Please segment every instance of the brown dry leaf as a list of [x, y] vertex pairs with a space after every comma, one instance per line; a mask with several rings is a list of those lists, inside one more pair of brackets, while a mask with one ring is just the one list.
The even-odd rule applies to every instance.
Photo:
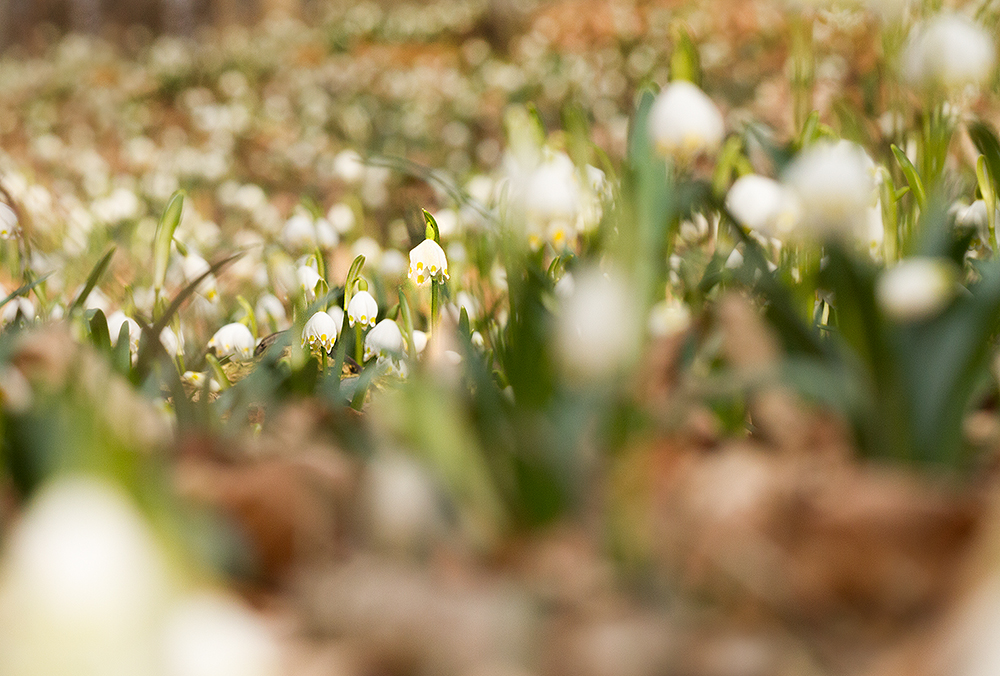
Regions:
[[775, 456], [748, 445], [732, 445], [718, 452], [677, 462], [673, 473], [662, 482], [656, 509], [661, 556], [689, 588], [702, 590], [729, 604], [766, 607], [791, 620], [820, 624], [848, 616], [860, 622], [901, 622], [937, 607], [954, 586], [959, 566], [976, 524], [977, 508], [975, 500], [956, 495], [902, 471]]

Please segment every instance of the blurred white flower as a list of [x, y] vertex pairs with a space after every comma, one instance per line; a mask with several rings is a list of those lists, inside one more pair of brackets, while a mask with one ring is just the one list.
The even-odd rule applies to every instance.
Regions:
[[527, 176], [524, 191], [524, 215], [533, 247], [539, 247], [543, 241], [549, 241], [558, 249], [566, 246], [576, 234], [577, 219], [581, 206], [581, 194], [575, 167], [571, 159], [564, 153], [546, 153], [547, 157]]
[[795, 194], [788, 188], [776, 181], [765, 176], [749, 174], [736, 179], [726, 196], [726, 207], [737, 221], [745, 227], [755, 231], [766, 237], [782, 238], [790, 233], [798, 223], [800, 208]]
[[986, 83], [992, 73], [996, 60], [996, 47], [993, 37], [982, 27], [964, 16], [944, 13], [934, 17], [914, 28], [902, 58], [904, 76], [909, 82], [922, 87], [960, 88], [969, 85], [978, 86]]
[[221, 391], [221, 385], [214, 378], [210, 378], [207, 373], [197, 372], [188, 370], [181, 377], [182, 382], [190, 385], [199, 390], [203, 389], [207, 381], [209, 392], [216, 393]]
[[308, 265], [302, 265], [297, 268], [296, 274], [299, 285], [299, 289], [304, 295], [307, 300], [311, 301], [316, 299], [316, 287], [322, 279], [316, 269]]
[[368, 465], [362, 486], [362, 501], [369, 533], [378, 544], [392, 551], [416, 553], [426, 550], [436, 536], [444, 532], [446, 520], [442, 508], [443, 502], [431, 476], [426, 469], [411, 459], [400, 454], [380, 454]]
[[107, 325], [109, 332], [112, 346], [116, 346], [118, 341], [119, 335], [124, 325], [128, 325], [128, 332], [129, 348], [133, 358], [137, 355], [138, 351], [141, 334], [141, 329], [135, 320], [126, 316], [122, 311], [118, 310], [107, 316]]
[[168, 326], [163, 329], [160, 334], [160, 341], [168, 355], [173, 356], [182, 356], [184, 349], [184, 343], [183, 334], [175, 333], [173, 329]]
[[342, 203], [336, 203], [328, 210], [326, 218], [332, 225], [337, 232], [342, 235], [348, 233], [354, 228], [356, 220], [354, 211], [349, 205]]
[[419, 286], [425, 286], [430, 284], [432, 280], [442, 282], [448, 279], [448, 263], [445, 253], [438, 243], [429, 237], [412, 249], [409, 254], [409, 260], [408, 277]]
[[333, 162], [333, 170], [335, 175], [341, 180], [347, 183], [353, 184], [359, 182], [364, 175], [366, 168], [360, 155], [356, 152], [352, 150], [344, 150], [336, 155]]
[[374, 326], [378, 312], [378, 308], [377, 303], [373, 296], [366, 290], [362, 290], [355, 293], [352, 297], [347, 310], [349, 324], [352, 328], [355, 324], [359, 324], [363, 327], [368, 326]]
[[0, 572], [0, 672], [6, 676], [53, 676], [60, 673], [84, 676], [156, 673], [156, 632], [169, 592], [165, 561], [145, 520], [126, 496], [110, 484], [94, 478], [61, 478], [49, 484], [36, 496], [6, 541]]
[[338, 336], [343, 323], [343, 321], [345, 314], [344, 310], [338, 305], [334, 305], [328, 308], [327, 313], [334, 321], [338, 329]]
[[680, 299], [662, 300], [652, 307], [650, 313], [648, 321], [648, 329], [651, 335], [659, 337], [669, 337], [686, 331], [691, 326], [691, 312], [689, 307]]
[[562, 301], [557, 320], [555, 336], [556, 355], [563, 367], [570, 376], [583, 380], [606, 378], [620, 371], [633, 356], [638, 346], [639, 332], [639, 319], [634, 296], [618, 276], [604, 273], [594, 268], [574, 273], [573, 291]]
[[874, 163], [861, 147], [846, 140], [834, 143], [822, 142], [805, 149], [785, 171], [784, 182], [793, 190], [801, 209], [800, 230], [804, 234], [822, 239], [840, 238], [847, 239], [865, 236], [870, 208], [877, 203], [877, 194]]
[[[191, 283], [210, 270], [211, 266], [204, 258], [192, 252], [181, 258], [180, 260], [183, 277], [185, 283]], [[209, 274], [199, 284], [195, 290], [209, 300], [213, 301], [217, 299], [217, 282], [214, 274]]]
[[271, 325], [276, 330], [281, 330], [287, 327], [288, 321], [286, 311], [283, 303], [275, 296], [269, 293], [264, 293], [259, 297], [255, 306], [255, 312], [258, 325], [266, 326]]
[[285, 223], [282, 229], [281, 236], [282, 243], [291, 250], [296, 251], [311, 249], [316, 246], [316, 233], [313, 220], [308, 214], [300, 212], [291, 216]]
[[649, 114], [649, 131], [657, 152], [664, 156], [673, 158], [681, 162], [688, 162], [699, 155], [713, 153], [720, 147], [725, 131], [724, 121], [718, 107], [703, 91], [691, 82], [679, 80], [670, 83], [657, 95]]
[[414, 354], [421, 354], [427, 346], [428, 340], [428, 335], [424, 331], [413, 329]]
[[401, 332], [395, 321], [390, 319], [383, 319], [366, 335], [364, 343], [364, 360], [368, 361], [373, 356], [396, 359], [400, 359], [404, 352], [404, 340]]
[[[18, 316], [22, 317], [25, 321], [30, 322], [34, 320], [36, 315], [35, 304], [29, 299], [22, 295], [14, 298], [7, 302], [0, 311], [0, 324], [7, 324], [16, 321]], [[6, 297], [7, 292], [0, 287], [0, 293], [2, 293], [2, 297]]]
[[279, 676], [282, 672], [281, 655], [276, 636], [260, 618], [234, 598], [216, 592], [201, 592], [187, 596], [175, 605], [167, 616], [161, 645], [163, 676]]
[[882, 274], [877, 283], [876, 294], [879, 305], [887, 316], [896, 322], [912, 322], [932, 318], [941, 312], [956, 295], [958, 288], [958, 272], [955, 265], [947, 259], [927, 257], [912, 257], [904, 260]]
[[235, 322], [222, 326], [209, 341], [207, 347], [213, 350], [218, 358], [230, 357], [237, 361], [252, 359], [255, 347], [255, 341], [249, 329], [243, 323]]
[[321, 311], [315, 313], [305, 324], [302, 334], [302, 345], [317, 348], [322, 347], [323, 351], [330, 352], [337, 338], [340, 327], [330, 315]]
[[16, 214], [7, 204], [0, 203], [0, 239], [9, 239], [17, 234], [18, 222]]

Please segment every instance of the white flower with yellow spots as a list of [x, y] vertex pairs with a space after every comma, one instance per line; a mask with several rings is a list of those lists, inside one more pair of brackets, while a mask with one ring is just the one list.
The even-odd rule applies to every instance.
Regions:
[[700, 88], [688, 81], [678, 80], [665, 87], [656, 98], [649, 113], [649, 130], [657, 152], [664, 156], [673, 158], [681, 162], [689, 162], [700, 155], [714, 153], [721, 145], [725, 132], [724, 120], [717, 106]]
[[214, 350], [218, 358], [230, 357], [235, 360], [248, 360], [252, 358], [255, 347], [255, 341], [250, 331], [244, 324], [236, 322], [228, 324], [220, 328], [209, 341], [207, 347]]
[[410, 262], [408, 272], [409, 278], [419, 286], [427, 286], [433, 279], [440, 282], [449, 278], [447, 258], [444, 251], [439, 244], [432, 239], [428, 238], [412, 249], [409, 255]]
[[369, 326], [374, 326], [378, 312], [378, 308], [377, 303], [368, 291], [364, 290], [360, 290], [353, 295], [347, 309], [349, 324], [352, 327], [359, 323], [362, 327]]
[[331, 350], [338, 336], [339, 326], [331, 316], [325, 312], [321, 311], [315, 313], [306, 323], [302, 333], [302, 342], [303, 348], [307, 345], [311, 348], [322, 348], [326, 353]]

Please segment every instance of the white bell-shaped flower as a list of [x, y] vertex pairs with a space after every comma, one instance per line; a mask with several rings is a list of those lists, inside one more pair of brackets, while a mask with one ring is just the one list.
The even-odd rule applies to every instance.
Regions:
[[235, 360], [248, 360], [252, 358], [255, 347], [255, 341], [249, 329], [243, 323], [235, 322], [221, 327], [208, 342], [208, 348], [213, 349], [218, 358], [230, 357]]
[[800, 216], [798, 200], [793, 192], [773, 179], [755, 174], [748, 174], [737, 179], [730, 188], [726, 198], [726, 206], [734, 218], [742, 225], [767, 237], [781, 238], [788, 235], [796, 225]]
[[327, 352], [331, 350], [338, 336], [339, 326], [331, 316], [325, 312], [320, 311], [315, 313], [306, 323], [302, 333], [302, 345], [314, 348], [321, 348]]
[[794, 192], [801, 210], [800, 229], [803, 234], [823, 239], [867, 237], [866, 229], [869, 219], [869, 211], [878, 201], [875, 177], [875, 165], [863, 148], [846, 140], [834, 143], [820, 142], [806, 149], [791, 163], [784, 176], [784, 182]]
[[911, 83], [924, 88], [940, 87], [957, 88], [982, 85], [989, 79], [996, 62], [996, 48], [994, 40], [984, 28], [963, 16], [952, 14], [940, 14], [914, 29], [903, 55], [903, 76]]
[[362, 290], [355, 293], [352, 297], [347, 309], [349, 324], [352, 327], [359, 323], [362, 327], [369, 327], [374, 326], [378, 313], [378, 306], [376, 301], [372, 295], [366, 290]]
[[401, 331], [395, 321], [388, 319], [383, 319], [366, 335], [364, 346], [364, 361], [368, 360], [374, 356], [395, 359], [400, 359], [404, 352], [404, 341]]
[[649, 114], [649, 131], [657, 152], [664, 156], [673, 158], [681, 162], [687, 162], [702, 154], [714, 153], [721, 144], [725, 131], [723, 118], [717, 106], [699, 87], [689, 81], [679, 80], [671, 83], [660, 92], [653, 104]]
[[409, 255], [410, 262], [407, 276], [419, 286], [429, 285], [432, 280], [440, 282], [449, 278], [448, 271], [448, 262], [444, 251], [439, 244], [429, 237], [412, 249]]
[[915, 257], [906, 259], [882, 274], [877, 283], [876, 298], [884, 313], [893, 320], [899, 322], [913, 322], [932, 318], [941, 312], [955, 296], [958, 289], [958, 272], [955, 265], [947, 259], [928, 257]]

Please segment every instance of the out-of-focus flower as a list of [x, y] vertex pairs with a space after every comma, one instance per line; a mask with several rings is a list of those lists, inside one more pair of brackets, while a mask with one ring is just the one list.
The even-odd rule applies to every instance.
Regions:
[[302, 265], [297, 268], [296, 273], [297, 279], [299, 283], [300, 290], [308, 301], [316, 300], [316, 287], [322, 279], [316, 269], [308, 265]]
[[407, 276], [419, 286], [425, 286], [430, 284], [432, 280], [440, 282], [449, 278], [448, 271], [448, 263], [445, 253], [438, 243], [429, 237], [412, 249], [409, 255], [410, 262]]
[[403, 356], [404, 348], [404, 340], [401, 332], [395, 321], [390, 319], [383, 319], [366, 335], [364, 346], [364, 360], [366, 361], [374, 356], [395, 359], [399, 359]]
[[222, 326], [209, 341], [207, 347], [214, 350], [218, 358], [230, 357], [236, 360], [248, 360], [252, 358], [255, 347], [255, 341], [249, 329], [243, 323], [235, 322]]
[[648, 329], [651, 335], [659, 337], [669, 337], [685, 331], [691, 326], [691, 312], [689, 307], [679, 299], [663, 300], [652, 307], [650, 313], [648, 321]]
[[308, 345], [312, 348], [322, 347], [323, 351], [330, 352], [338, 336], [339, 326], [331, 316], [325, 312], [320, 311], [315, 313], [305, 324], [302, 334], [302, 346]]
[[681, 162], [687, 162], [702, 154], [710, 154], [716, 151], [723, 140], [725, 128], [722, 116], [717, 106], [703, 91], [691, 82], [679, 80], [671, 83], [661, 91], [655, 100], [649, 114], [649, 130], [656, 149], [661, 155], [673, 158]]
[[406, 456], [395, 454], [379, 456], [369, 464], [362, 488], [362, 502], [365, 506], [368, 529], [376, 543], [392, 551], [418, 553], [426, 550], [436, 536], [444, 532], [446, 520], [441, 508], [441, 498], [432, 478], [425, 468]]
[[168, 614], [163, 632], [163, 676], [277, 676], [282, 673], [280, 653], [276, 637], [260, 619], [236, 600], [220, 593], [200, 592], [182, 599]]
[[188, 370], [181, 377], [183, 382], [192, 386], [199, 390], [203, 389], [207, 384], [210, 392], [216, 393], [221, 390], [221, 386], [214, 378], [210, 378], [207, 373], [192, 371]]
[[16, 214], [7, 204], [0, 203], [0, 239], [9, 239], [17, 234], [18, 222]]
[[[181, 267], [185, 283], [190, 283], [197, 279], [211, 269], [210, 264], [202, 257], [194, 253], [190, 253], [181, 259]], [[214, 274], [209, 274], [198, 286], [196, 290], [210, 300], [214, 301], [217, 297], [217, 283]]]
[[767, 237], [783, 238], [789, 234], [797, 224], [800, 210], [796, 196], [791, 190], [771, 178], [754, 174], [748, 174], [737, 179], [730, 188], [726, 198], [726, 206], [735, 219], [742, 225]]
[[959, 88], [969, 85], [977, 86], [985, 83], [992, 73], [996, 60], [996, 48], [992, 36], [979, 25], [964, 16], [953, 14], [941, 14], [915, 27], [903, 55], [903, 75], [909, 82], [924, 88]]
[[327, 313], [334, 321], [338, 329], [338, 336], [343, 323], [345, 312], [339, 305], [335, 305], [328, 308]]
[[168, 355], [173, 356], [182, 356], [184, 349], [183, 333], [175, 333], [173, 329], [169, 327], [164, 327], [160, 334], [160, 341]]
[[165, 560], [142, 516], [123, 493], [104, 481], [88, 478], [62, 478], [48, 485], [35, 498], [5, 544], [0, 574], [0, 672], [7, 676], [48, 676], [54, 674], [76, 674], [83, 676], [156, 673], [158, 626], [169, 592]]
[[344, 182], [353, 184], [358, 182], [363, 178], [366, 168], [360, 155], [356, 152], [352, 150], [344, 150], [337, 154], [333, 162], [333, 170], [335, 175]]
[[596, 269], [574, 273], [574, 289], [563, 301], [557, 320], [556, 335], [557, 356], [568, 374], [581, 380], [599, 379], [614, 375], [625, 365], [634, 353], [638, 343], [640, 327], [634, 296], [617, 276], [606, 274]]
[[846, 140], [833, 143], [819, 143], [803, 151], [788, 168], [783, 180], [793, 190], [801, 209], [800, 230], [803, 234], [821, 239], [849, 239], [866, 235], [869, 211], [877, 201], [874, 163], [861, 147]]
[[945, 258], [914, 257], [902, 261], [882, 274], [877, 283], [876, 294], [880, 307], [887, 316], [897, 322], [913, 322], [931, 318], [940, 313], [953, 299], [958, 289], [958, 272], [954, 264]]
[[285, 308], [282, 302], [275, 295], [268, 293], [264, 293], [258, 299], [255, 308], [255, 312], [258, 324], [263, 325], [271, 324], [277, 331], [286, 328], [288, 320]]
[[581, 206], [581, 193], [573, 161], [564, 153], [548, 153], [547, 158], [527, 176], [524, 192], [524, 215], [532, 243], [536, 248], [546, 239], [560, 250], [576, 235], [576, 222]]
[[[19, 316], [28, 322], [33, 321], [36, 315], [35, 306], [31, 300], [22, 295], [11, 299], [0, 311], [0, 324], [7, 324], [15, 321]], [[3, 297], [6, 297], [7, 292], [0, 288]]]
[[347, 313], [349, 321], [349, 325], [353, 327], [355, 324], [359, 324], [363, 327], [368, 326], [374, 326], [378, 312], [378, 308], [377, 303], [372, 295], [366, 290], [360, 290], [353, 295], [347, 309]]
[[137, 355], [138, 351], [141, 333], [141, 329], [135, 320], [126, 316], [122, 311], [118, 310], [107, 317], [107, 324], [112, 346], [116, 345], [123, 325], [128, 325], [128, 332], [129, 348], [133, 358]]

